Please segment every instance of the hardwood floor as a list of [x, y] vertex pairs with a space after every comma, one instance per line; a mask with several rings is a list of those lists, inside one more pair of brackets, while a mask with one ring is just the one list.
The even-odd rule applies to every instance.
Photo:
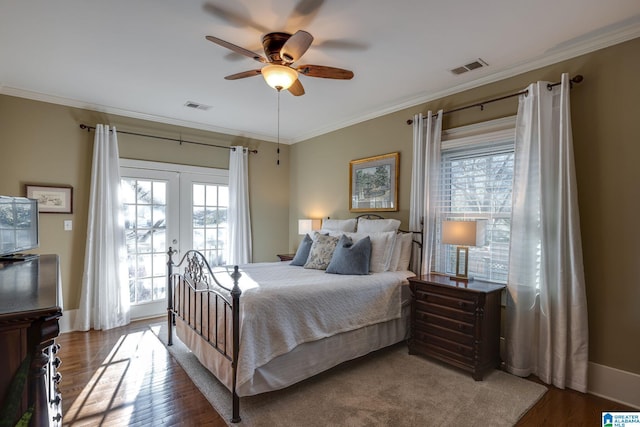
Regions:
[[62, 377], [59, 385], [63, 400], [63, 426], [210, 426], [219, 427], [227, 426], [160, 341], [156, 338], [148, 327], [149, 321], [137, 321], [128, 326], [107, 331], [75, 332], [61, 335], [57, 340], [60, 345], [60, 356], [62, 363], [59, 369]]
[[[622, 404], [589, 394], [585, 394], [569, 389], [563, 390], [547, 385], [548, 390], [545, 394], [519, 421], [515, 426], [524, 427], [533, 427], [554, 425], [561, 426], [602, 426], [602, 412], [615, 411], [637, 411], [637, 410]], [[529, 379], [540, 383], [535, 377]]]
[[[74, 332], [61, 335], [56, 341], [61, 345], [60, 354], [62, 361], [59, 371], [63, 377], [59, 386], [63, 396], [63, 426], [203, 426], [224, 427], [225, 423], [162, 344], [147, 327], [159, 319], [132, 322], [129, 326], [108, 331]], [[601, 411], [632, 411], [632, 408], [591, 395], [549, 387], [549, 392], [518, 422], [517, 426], [561, 425], [566, 426], [601, 426]]]

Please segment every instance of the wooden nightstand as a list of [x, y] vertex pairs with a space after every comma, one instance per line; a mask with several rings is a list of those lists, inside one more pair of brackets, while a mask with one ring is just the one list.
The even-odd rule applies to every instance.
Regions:
[[282, 261], [290, 261], [294, 259], [295, 254], [277, 254], [277, 255], [281, 262]]
[[409, 278], [412, 295], [411, 310], [411, 336], [409, 342], [409, 353], [429, 356], [470, 372], [475, 380], [482, 380], [484, 373], [489, 370], [498, 367], [500, 362], [499, 349], [501, 293], [505, 286], [476, 280], [465, 282], [452, 280], [447, 276], [427, 275]]

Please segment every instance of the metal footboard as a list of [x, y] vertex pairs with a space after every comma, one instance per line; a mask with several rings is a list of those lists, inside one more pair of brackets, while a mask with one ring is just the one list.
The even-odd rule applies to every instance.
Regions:
[[[234, 266], [232, 272], [213, 272], [204, 255], [200, 251], [188, 250], [177, 265], [172, 258], [177, 252], [169, 248], [167, 265], [168, 269], [167, 309], [168, 317], [168, 346], [173, 345], [173, 328], [177, 317], [183, 320], [187, 326], [201, 337], [231, 363], [232, 375], [232, 423], [241, 422], [239, 411], [239, 397], [236, 391], [237, 365], [239, 346], [239, 304], [241, 292], [238, 282], [241, 274], [238, 270], [238, 266]], [[233, 287], [224, 286], [216, 276], [220, 274], [229, 274], [233, 282]], [[229, 329], [231, 337], [231, 346], [229, 338]]]

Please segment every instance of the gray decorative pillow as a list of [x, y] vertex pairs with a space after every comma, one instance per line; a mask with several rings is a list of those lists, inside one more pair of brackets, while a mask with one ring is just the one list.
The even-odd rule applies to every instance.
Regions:
[[368, 236], [358, 241], [354, 244], [349, 237], [342, 235], [339, 240], [330, 262], [326, 270], [327, 273], [350, 275], [365, 275], [369, 274], [370, 261], [372, 248], [370, 237]]
[[304, 266], [308, 258], [309, 254], [313, 241], [309, 234], [306, 234], [299, 246], [293, 259], [290, 264], [296, 266]]
[[307, 261], [306, 261], [303, 268], [325, 270], [329, 264], [339, 238], [327, 235], [316, 233], [313, 240]]

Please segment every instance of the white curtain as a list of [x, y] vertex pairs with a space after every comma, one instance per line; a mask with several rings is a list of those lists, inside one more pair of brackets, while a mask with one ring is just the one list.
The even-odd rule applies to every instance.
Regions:
[[249, 201], [248, 168], [248, 150], [241, 146], [235, 146], [230, 150], [229, 173], [229, 210], [228, 214], [229, 234], [229, 264], [243, 264], [250, 263], [252, 258], [250, 210]]
[[544, 382], [562, 388], [568, 387], [583, 392], [587, 391], [588, 339], [587, 310], [573, 149], [569, 99], [569, 76], [564, 74], [560, 85], [549, 90], [547, 81], [530, 84], [527, 95], [520, 96], [516, 127], [515, 159], [506, 327], [507, 371], [520, 376], [536, 375]]
[[85, 331], [90, 329], [105, 330], [128, 324], [130, 320], [129, 292], [126, 265], [126, 251], [123, 216], [121, 211], [120, 194], [119, 154], [115, 127], [110, 131], [109, 126], [98, 124], [95, 130], [89, 207], [85, 259], [80, 305], [76, 320], [76, 329]]
[[[413, 250], [412, 261], [413, 271], [417, 274], [427, 274], [431, 269], [432, 254], [434, 249], [435, 231], [435, 204], [439, 178], [441, 155], [442, 109], [434, 116], [430, 110], [426, 117], [422, 114], [415, 115], [413, 123], [413, 156], [409, 224], [410, 230], [417, 231], [424, 227], [422, 261], [418, 250]], [[419, 263], [422, 271], [417, 271]]]

